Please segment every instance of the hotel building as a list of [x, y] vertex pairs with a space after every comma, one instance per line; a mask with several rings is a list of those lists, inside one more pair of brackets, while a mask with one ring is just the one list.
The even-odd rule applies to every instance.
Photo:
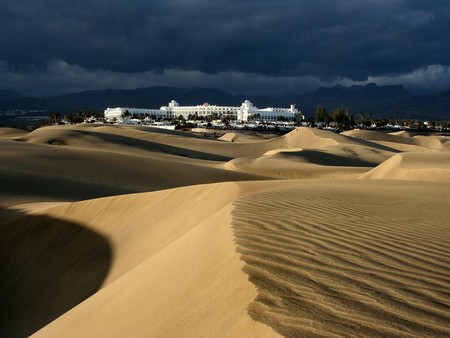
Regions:
[[289, 121], [294, 121], [299, 115], [303, 119], [300, 111], [293, 105], [288, 108], [268, 108], [260, 109], [256, 107], [248, 100], [244, 101], [241, 106], [219, 106], [206, 103], [202, 105], [190, 106], [180, 106], [175, 100], [171, 100], [167, 106], [163, 106], [158, 109], [128, 108], [124, 107], [112, 108], [108, 108], [104, 111], [104, 115], [107, 120], [111, 121], [115, 118], [118, 120], [122, 118], [124, 113], [128, 111], [131, 115], [144, 115], [155, 116], [158, 118], [176, 118], [181, 116], [186, 119], [193, 115], [201, 116], [205, 117], [214, 115], [219, 116], [233, 116], [235, 120], [239, 121], [246, 122], [250, 119], [263, 122], [270, 122], [277, 121], [281, 117]]

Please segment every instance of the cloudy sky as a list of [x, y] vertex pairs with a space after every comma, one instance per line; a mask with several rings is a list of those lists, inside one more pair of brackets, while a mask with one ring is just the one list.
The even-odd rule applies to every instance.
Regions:
[[450, 0], [182, 0], [1, 0], [0, 5], [0, 89], [12, 89], [27, 95], [51, 95], [91, 89], [120, 88], [127, 89], [157, 85], [185, 87], [214, 87], [235, 93], [262, 94], [289, 92], [303, 93], [324, 86], [376, 83], [380, 85], [402, 84], [409, 90], [419, 93], [450, 89]]

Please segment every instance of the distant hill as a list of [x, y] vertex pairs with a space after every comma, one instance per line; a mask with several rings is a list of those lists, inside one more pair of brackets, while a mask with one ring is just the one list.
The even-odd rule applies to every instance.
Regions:
[[360, 101], [377, 102], [389, 101], [390, 100], [402, 98], [408, 98], [412, 96], [411, 93], [407, 92], [401, 85], [383, 86], [378, 86], [374, 83], [370, 83], [365, 86], [354, 85], [349, 87], [339, 85], [331, 88], [318, 88], [315, 93], [318, 98], [342, 101], [356, 102]]
[[385, 86], [378, 86], [375, 84], [369, 84], [365, 86], [353, 86], [347, 87], [341, 86], [337, 86], [329, 88], [319, 88], [313, 93], [300, 95], [301, 107], [302, 111], [307, 112], [307, 115], [312, 116], [317, 105], [321, 105], [328, 111], [338, 108], [347, 108], [349, 112], [357, 115], [361, 113], [373, 113], [374, 116], [385, 117], [419, 119], [450, 119], [450, 90], [439, 93], [428, 95], [414, 95], [405, 90], [401, 85]]
[[399, 104], [398, 109], [400, 111], [411, 111], [415, 110], [415, 114], [419, 116], [425, 115], [429, 117], [433, 117], [436, 119], [450, 119], [450, 89], [442, 92], [430, 95], [426, 95], [416, 96], [412, 97], [409, 101], [402, 104]]
[[124, 106], [128, 107], [155, 108], [168, 104], [170, 100], [175, 99], [182, 105], [196, 105], [206, 102], [219, 105], [239, 105], [246, 99], [250, 99], [257, 107], [287, 107], [291, 104], [295, 104], [307, 116], [313, 116], [317, 105], [323, 105], [328, 112], [341, 107], [347, 108], [350, 113], [357, 115], [363, 112], [367, 114], [371, 112], [375, 116], [421, 119], [450, 119], [450, 90], [430, 95], [414, 95], [405, 90], [401, 85], [385, 86], [378, 86], [374, 83], [363, 86], [337, 86], [329, 88], [319, 88], [315, 92], [303, 94], [290, 93], [280, 96], [257, 96], [235, 95], [213, 88], [183, 88], [159, 86], [129, 90], [112, 89], [87, 91], [50, 97], [40, 98], [24, 97], [20, 94], [10, 91], [0, 91], [0, 110], [16, 109], [29, 110], [44, 110], [48, 112], [58, 112], [62, 114], [84, 110], [94, 110], [100, 112], [109, 107]]
[[102, 111], [108, 107], [116, 107], [120, 106], [148, 108], [158, 108], [163, 105], [167, 105], [170, 100], [174, 99], [184, 105], [202, 104], [207, 101], [213, 104], [227, 105], [226, 104], [240, 105], [245, 96], [233, 95], [217, 89], [195, 88], [188, 89], [184, 88], [168, 87], [149, 87], [140, 89], [126, 90], [112, 89], [87, 91], [43, 98], [36, 98], [24, 97], [13, 100], [0, 98], [0, 110], [11, 109], [18, 109], [31, 110], [29, 109], [54, 111], [63, 113], [74, 112], [81, 110], [91, 110]]
[[302, 95], [302, 108], [313, 114], [318, 104], [324, 106], [326, 110], [330, 111], [337, 108], [347, 108], [351, 113], [358, 114], [362, 112], [367, 113], [371, 112], [375, 115], [385, 116], [391, 113], [390, 109], [395, 110], [398, 104], [407, 102], [414, 96], [405, 90], [401, 85], [389, 86], [378, 86], [375, 84], [369, 84], [365, 86], [355, 86], [345, 87], [340, 85], [329, 88], [319, 88], [314, 93]]

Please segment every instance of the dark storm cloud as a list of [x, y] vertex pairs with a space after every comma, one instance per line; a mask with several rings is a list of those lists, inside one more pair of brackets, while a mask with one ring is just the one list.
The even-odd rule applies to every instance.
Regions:
[[203, 74], [238, 73], [277, 78], [298, 77], [305, 79], [311, 77], [319, 81], [331, 82], [341, 79], [364, 81], [370, 77], [403, 76], [433, 65], [446, 68], [450, 63], [450, 8], [448, 1], [354, 0], [332, 1], [293, 0], [277, 1], [224, 0], [108, 1], [86, 1], [43, 0], [31, 1], [3, 0], [0, 4], [0, 17], [3, 32], [0, 36], [0, 64], [14, 81], [12, 74], [42, 74], [55, 69], [54, 64], [60, 62], [90, 72], [109, 72], [113, 74], [152, 74], [153, 78], [164, 74], [164, 70], [195, 71]]

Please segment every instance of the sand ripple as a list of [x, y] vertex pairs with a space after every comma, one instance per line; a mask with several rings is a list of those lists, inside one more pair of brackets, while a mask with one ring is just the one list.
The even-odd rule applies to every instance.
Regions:
[[[343, 183], [329, 183], [327, 188], [317, 183], [250, 194], [235, 203], [234, 218], [234, 230], [242, 258], [246, 263], [245, 270], [258, 290], [258, 297], [249, 305], [249, 313], [255, 319], [267, 324], [285, 336], [308, 336], [317, 337], [348, 336], [394, 336], [411, 337], [450, 336], [450, 227], [443, 212], [444, 201], [424, 207], [428, 200], [436, 202], [431, 192], [424, 194], [420, 187], [410, 188], [392, 186], [385, 182], [377, 185], [367, 182], [357, 186]], [[396, 199], [403, 195], [402, 203]], [[420, 210], [412, 206], [420, 206]]]

